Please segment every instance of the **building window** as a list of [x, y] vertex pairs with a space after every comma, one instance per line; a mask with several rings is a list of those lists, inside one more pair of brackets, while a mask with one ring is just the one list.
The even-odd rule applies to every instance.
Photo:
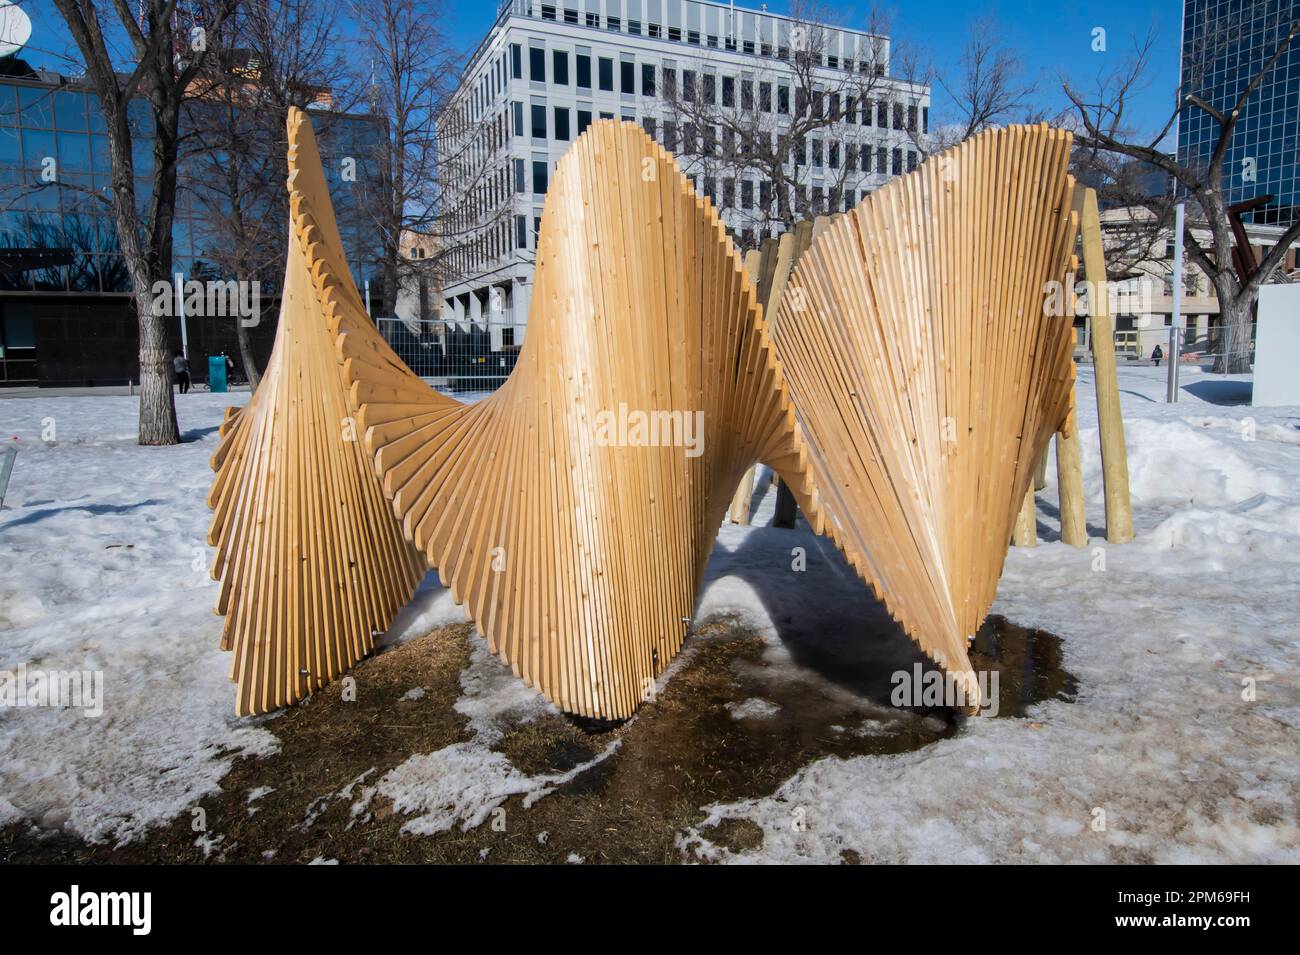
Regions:
[[872, 100], [863, 98], [862, 102], [862, 106], [860, 124], [866, 126], [871, 126], [873, 122], [874, 105]]
[[564, 11], [564, 22], [568, 24], [578, 24], [578, 11], [566, 8]]
[[633, 20], [629, 19], [627, 25], [629, 34], [641, 36], [642, 30], [642, 23], [638, 20]]
[[900, 130], [904, 128], [904, 112], [902, 104], [895, 103], [893, 107], [893, 128]]
[[752, 80], [744, 79], [741, 83], [741, 109], [752, 111], [754, 107], [754, 85]]
[[687, 102], [695, 102], [695, 81], [696, 75], [694, 71], [690, 70], [683, 70], [682, 79], [682, 91], [683, 99]]
[[860, 151], [860, 171], [864, 173], [871, 173], [871, 148], [864, 145]]
[[903, 152], [901, 148], [894, 148], [892, 152], [892, 162], [891, 166], [893, 175], [901, 175], [903, 171]]
[[654, 139], [656, 134], [656, 118], [648, 116], [642, 118], [642, 122], [643, 128], [649, 137]]
[[552, 5], [543, 5], [541, 8], [541, 13], [542, 19], [554, 21], [557, 19], [556, 11], [556, 7]]
[[914, 171], [917, 167], [917, 155], [913, 150], [908, 150], [906, 167], [908, 172]]
[[928, 107], [922, 107], [922, 133], [928, 133], [928, 114], [929, 112]]
[[641, 95], [649, 97], [655, 97], [655, 69], [653, 65], [649, 64], [642, 64], [641, 73]]
[[599, 90], [611, 92], [614, 90], [613, 84], [613, 59], [602, 57], [598, 61], [599, 83]]
[[606, 17], [606, 28], [611, 31], [621, 32], [621, 21], [619, 17]]
[[888, 104], [882, 101], [877, 104], [877, 125], [883, 129], [888, 128]]
[[570, 138], [570, 110], [566, 107], [554, 107], [554, 138], [558, 141], [568, 141]]
[[599, 27], [599, 13], [586, 12], [585, 17], [586, 26], [591, 27]]
[[516, 193], [520, 194], [524, 193], [526, 189], [525, 172], [525, 163], [523, 159], [517, 158], [513, 160], [514, 170], [514, 188]]
[[722, 107], [735, 107], [735, 78], [723, 76], [722, 81]]
[[876, 172], [882, 175], [886, 173], [888, 165], [888, 150], [883, 146], [876, 149]]
[[539, 82], [543, 83], [546, 81], [545, 70], [545, 52], [544, 48], [538, 47], [530, 47], [529, 51], [530, 73], [530, 80], [533, 82]]
[[523, 103], [515, 100], [512, 105], [514, 132], [514, 136], [521, 136], [525, 135], [523, 113]]
[[747, 210], [752, 208], [754, 195], [753, 182], [749, 180], [743, 180], [741, 183], [741, 207]]
[[515, 243], [517, 249], [524, 250], [528, 249], [527, 232], [527, 221], [525, 215], [515, 215]]
[[514, 79], [522, 79], [522, 49], [520, 44], [511, 44], [511, 52], [512, 74]]
[[907, 129], [910, 131], [915, 132], [917, 127], [917, 107], [913, 105], [908, 107], [907, 116]]
[[577, 110], [577, 124], [576, 132], [579, 137], [592, 122], [592, 113], [588, 110]]
[[621, 93], [629, 95], [634, 95], [636, 91], [635, 76], [635, 64], [631, 61], [620, 61], [620, 89]]
[[533, 184], [533, 192], [537, 195], [544, 195], [548, 187], [548, 169], [547, 162], [543, 160], [533, 160], [532, 164]]
[[671, 41], [679, 41], [682, 39], [681, 28], [670, 26], [668, 29], [668, 39]]
[[536, 104], [531, 105], [531, 136], [535, 139], [546, 139], [547, 135], [546, 108], [544, 105]]
[[790, 108], [790, 87], [782, 86], [778, 88], [778, 108], [777, 112], [782, 115], [788, 115]]
[[661, 38], [661, 25], [653, 22], [648, 24], [647, 29], [647, 35], [653, 38]]
[[702, 75], [702, 102], [708, 105], [714, 105], [716, 98], [716, 78], [713, 74], [707, 73]]
[[578, 53], [576, 56], [576, 87], [583, 89], [590, 89], [592, 85], [591, 78], [591, 57], [587, 54]]
[[552, 82], [558, 85], [567, 86], [569, 83], [569, 64], [567, 51], [561, 51], [557, 50], [553, 51], [552, 68]]
[[662, 70], [662, 83], [665, 99], [671, 101], [676, 98], [676, 72], [675, 68], [665, 66]]

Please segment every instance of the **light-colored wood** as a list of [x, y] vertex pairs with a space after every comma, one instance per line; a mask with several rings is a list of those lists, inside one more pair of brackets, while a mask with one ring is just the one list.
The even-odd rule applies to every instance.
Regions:
[[[322, 282], [331, 280], [319, 264], [340, 245], [330, 207], [315, 200], [327, 192], [311, 132], [298, 113], [290, 125], [290, 195], [293, 209], [280, 317], [273, 353], [258, 390], [243, 409], [229, 410], [220, 430], [221, 440], [212, 460], [216, 475], [208, 501], [214, 512], [207, 540], [215, 549], [211, 575], [221, 581], [217, 610], [225, 615], [221, 646], [233, 652], [231, 677], [238, 685], [236, 712], [241, 715], [266, 712], [301, 699], [338, 677], [374, 648], [374, 638], [410, 600], [426, 569], [422, 555], [406, 542], [377, 481], [348, 400], [344, 375], [334, 351], [335, 323], [328, 322], [318, 305]], [[351, 283], [336, 290], [354, 308], [365, 311]]]
[[1105, 502], [1107, 540], [1112, 543], [1127, 543], [1133, 536], [1126, 443], [1118, 387], [1112, 318], [1109, 312], [1108, 283], [1095, 189], [1088, 188], [1075, 201], [1080, 203], [1080, 226], [1085, 276], [1089, 284], [1088, 302], [1092, 328], [1091, 341], [1093, 359]]
[[[756, 464], [747, 469], [736, 490], [729, 512], [729, 517], [732, 522], [744, 526], [750, 524], [751, 504], [757, 468]], [[771, 269], [774, 264], [774, 257], [759, 250], [751, 250], [746, 254], [744, 265], [746, 273], [759, 289], [760, 300], [764, 283], [762, 274], [766, 273], [770, 282]]]
[[1065, 282], [1078, 224], [1071, 212], [1074, 183], [1068, 172], [1071, 136], [1039, 125], [983, 133], [880, 189], [818, 235], [796, 264], [772, 333], [807, 443], [825, 530], [917, 644], [965, 685], [969, 698], [979, 699], [966, 648], [992, 602], [1017, 516], [1031, 485], [1035, 463], [1066, 415], [1073, 382], [1071, 324], [1044, 314], [1043, 294], [1048, 282]]
[[[513, 374], [495, 394], [468, 406], [434, 392], [396, 357], [366, 315], [344, 257], [310, 124], [296, 109], [289, 118], [291, 222], [283, 311], [271, 365], [255, 398], [223, 423], [211, 497], [225, 647], [234, 651], [240, 713], [261, 712], [300, 698], [356, 663], [409, 597], [426, 565], [434, 569], [513, 671], [568, 712], [607, 719], [631, 714], [682, 645], [712, 545], [741, 477], [757, 461], [768, 463], [795, 496], [813, 532], [828, 534], [920, 647], [964, 683], [970, 708], [979, 700], [965, 645], [992, 603], [1015, 517], [1031, 486], [1033, 465], [1067, 414], [1073, 380], [1069, 325], [1043, 319], [1043, 282], [1062, 278], [1075, 234], [1068, 134], [1038, 126], [986, 133], [878, 191], [849, 213], [795, 228], [784, 279], [780, 246], [770, 268], [747, 274], [710, 202], [697, 196], [670, 156], [632, 123], [594, 122], [558, 163], [544, 211], [527, 333]], [[634, 414], [678, 428], [657, 442], [635, 430]], [[680, 427], [699, 413], [698, 447]], [[770, 330], [761, 292], [779, 307]]]
[[1046, 450], [1040, 457], [1035, 470], [1035, 475], [1033, 485], [1035, 490], [1042, 490], [1046, 487], [1047, 479], [1048, 452]]
[[1036, 512], [1036, 505], [1034, 491], [1031, 484], [1025, 495], [1013, 529], [1012, 541], [1015, 546], [1026, 547], [1037, 546]]
[[1069, 409], [1064, 423], [1056, 437], [1056, 453], [1061, 539], [1067, 545], [1084, 548], [1088, 542], [1086, 525], [1080, 448], [1075, 407], [1075, 397], [1072, 391]]

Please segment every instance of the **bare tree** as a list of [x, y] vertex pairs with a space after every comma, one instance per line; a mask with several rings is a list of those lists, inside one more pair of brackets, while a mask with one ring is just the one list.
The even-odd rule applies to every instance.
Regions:
[[[507, 113], [485, 118], [471, 114], [470, 98], [455, 96], [465, 57], [441, 30], [444, 17], [440, 0], [378, 0], [355, 7], [360, 28], [361, 67], [370, 70], [369, 106], [383, 120], [385, 129], [373, 156], [379, 185], [370, 211], [380, 234], [379, 263], [385, 309], [392, 311], [400, 288], [416, 273], [427, 275], [446, 270], [457, 251], [483, 244], [492, 226], [507, 217], [508, 176], [505, 160], [494, 158], [509, 137]], [[417, 246], [429, 254], [419, 261], [408, 258], [402, 236], [410, 231], [427, 238]]]
[[[106, 124], [111, 166], [111, 202], [124, 261], [130, 277], [139, 330], [140, 399], [139, 442], [146, 445], [166, 445], [180, 442], [171, 385], [172, 371], [163, 317], [154, 311], [152, 290], [155, 282], [170, 280], [182, 105], [212, 48], [207, 39], [216, 36], [236, 0], [199, 0], [189, 7], [196, 15], [186, 24], [177, 14], [177, 0], [112, 0], [112, 14], [102, 13], [93, 0], [54, 0], [83, 58], [87, 78], [98, 99]], [[142, 219], [137, 207], [136, 174], [133, 152], [134, 133], [128, 115], [128, 105], [139, 97], [148, 102], [152, 116], [152, 164], [148, 209]], [[113, 48], [118, 37], [124, 38], [130, 53], [114, 56]]]
[[867, 17], [872, 42], [859, 61], [840, 60], [827, 43], [833, 29], [820, 24], [827, 14], [797, 6], [776, 50], [757, 50], [753, 68], [739, 71], [711, 67], [706, 59], [703, 69], [660, 70], [657, 77], [639, 77], [641, 84], [656, 84], [664, 106], [662, 142], [677, 154], [687, 175], [694, 177], [718, 207], [728, 213], [743, 246], [788, 229], [807, 215], [838, 211], [847, 185], [869, 171], [893, 171], [893, 152], [877, 145], [874, 134], [879, 128], [906, 130], [908, 137], [920, 141], [925, 124], [922, 108], [928, 89], [891, 75], [886, 23], [876, 12]]
[[[320, 0], [265, 0], [247, 5], [224, 23], [218, 55], [209, 58], [195, 84], [199, 101], [190, 106], [192, 145], [182, 184], [192, 192], [210, 226], [203, 256], [223, 273], [242, 283], [258, 281], [276, 285], [283, 262], [288, 211], [284, 182], [287, 175], [286, 126], [288, 107], [329, 106], [315, 114], [318, 131], [327, 135], [334, 112], [350, 104], [349, 65], [343, 51], [336, 19]], [[261, 381], [248, 325], [240, 317], [235, 323], [241, 361], [254, 391]]]
[[[1269, 4], [1252, 4], [1249, 11], [1234, 14], [1231, 20], [1215, 16], [1206, 3], [1202, 13], [1208, 24], [1196, 57], [1208, 64], [1230, 54], [1243, 42], [1245, 24], [1262, 25], [1268, 54], [1243, 81], [1235, 99], [1225, 108], [1213, 104], [1206, 72], [1195, 62], [1185, 63], [1179, 100], [1164, 126], [1153, 136], [1144, 138], [1128, 127], [1127, 107], [1133, 94], [1145, 85], [1155, 38], [1154, 29], [1135, 41], [1132, 53], [1118, 69], [1099, 78], [1096, 90], [1086, 95], [1063, 79], [1062, 85], [1081, 126], [1075, 140], [1086, 149], [1127, 157], [1171, 178], [1189, 206], [1184, 238], [1189, 259], [1208, 277], [1215, 290], [1220, 310], [1220, 335], [1215, 357], [1215, 372], [1234, 373], [1250, 371], [1252, 318], [1258, 291], [1283, 261], [1287, 250], [1300, 236], [1300, 217], [1285, 230], [1274, 247], [1258, 263], [1249, 249], [1241, 250], [1240, 270], [1235, 262], [1231, 204], [1226, 191], [1225, 160], [1247, 105], [1300, 32], [1300, 21], [1290, 22], [1280, 10], [1269, 11]], [[1162, 145], [1182, 110], [1207, 115], [1217, 129], [1208, 151], [1180, 158], [1165, 151]], [[1132, 202], [1149, 210], [1154, 227], [1167, 228], [1173, 217], [1171, 195], [1131, 195]], [[1197, 237], [1193, 225], [1208, 234], [1208, 242]]]
[[1033, 116], [1032, 99], [1036, 86], [1022, 78], [1022, 64], [1020, 54], [1002, 39], [1005, 33], [992, 16], [977, 18], [970, 27], [957, 68], [952, 71], [936, 71], [934, 79], [952, 101], [952, 123], [939, 124], [934, 141], [935, 149], [943, 149], [963, 141], [990, 127], [1025, 120]]

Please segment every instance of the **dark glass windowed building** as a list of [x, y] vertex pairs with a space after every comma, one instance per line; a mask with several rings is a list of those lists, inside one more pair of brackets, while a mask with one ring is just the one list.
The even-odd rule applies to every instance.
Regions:
[[[101, 197], [110, 181], [108, 138], [95, 93], [48, 71], [0, 77], [0, 386], [122, 384], [137, 377], [138, 331], [127, 271], [119, 248], [113, 211]], [[320, 112], [315, 119], [340, 228], [359, 287], [368, 279], [378, 288], [372, 264], [379, 258], [379, 237], [372, 218], [361, 211], [373, 179], [373, 157], [381, 129], [373, 117]], [[204, 178], [211, 178], [214, 158], [209, 154], [182, 161], [173, 236], [173, 270], [188, 280], [233, 279], [224, 263], [230, 243], [217, 197], [205, 192]], [[239, 360], [234, 318], [189, 317], [186, 326], [191, 363], [198, 381], [206, 377], [206, 357], [224, 351]], [[140, 100], [130, 108], [138, 198], [143, 216], [148, 207], [152, 161], [151, 112]], [[252, 331], [260, 362], [269, 354], [283, 261], [274, 261], [259, 278], [265, 320]], [[287, 235], [282, 213], [267, 234], [282, 249]], [[169, 328], [176, 350], [181, 344], [178, 318]], [[48, 260], [27, 253], [47, 249]]]
[[[1294, 40], [1247, 102], [1225, 160], [1225, 191], [1231, 204], [1271, 193], [1275, 202], [1251, 216], [1255, 222], [1290, 224], [1300, 213], [1300, 43]], [[1229, 111], [1247, 85], [1274, 54], [1293, 21], [1300, 19], [1300, 0], [1185, 0], [1182, 45], [1182, 93], [1200, 95], [1219, 111]], [[1218, 123], [1202, 109], [1187, 106], [1180, 114], [1178, 152], [1180, 161], [1209, 161], [1218, 135]]]

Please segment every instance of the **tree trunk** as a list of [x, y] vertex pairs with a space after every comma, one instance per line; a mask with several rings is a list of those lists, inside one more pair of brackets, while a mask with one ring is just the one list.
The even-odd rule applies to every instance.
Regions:
[[255, 393], [260, 383], [260, 374], [255, 361], [249, 331], [242, 318], [236, 317], [236, 324], [238, 345], [242, 363], [250, 386], [250, 391]]
[[152, 302], [148, 295], [136, 295], [139, 329], [140, 402], [139, 407], [139, 445], [175, 445], [180, 440], [172, 388], [172, 363], [165, 330], [163, 317], [153, 313]]
[[1231, 299], [1220, 298], [1220, 327], [1213, 372], [1225, 374], [1238, 374], [1250, 372], [1253, 307], [1243, 300], [1246, 296], [1238, 296]]

